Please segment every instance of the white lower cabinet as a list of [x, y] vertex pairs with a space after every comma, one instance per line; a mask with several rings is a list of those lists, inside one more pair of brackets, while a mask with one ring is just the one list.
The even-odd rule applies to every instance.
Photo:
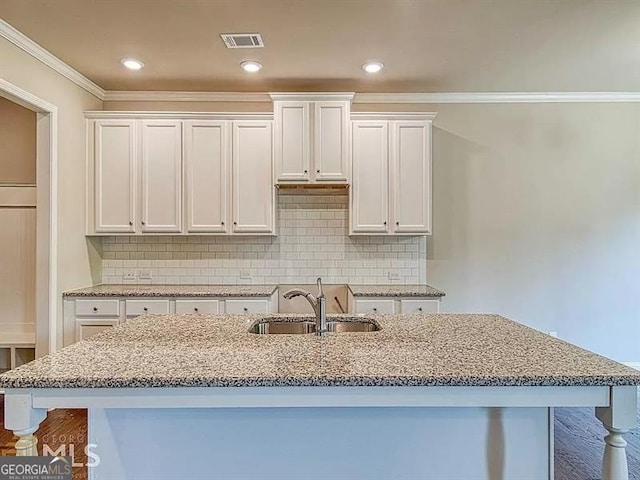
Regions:
[[169, 314], [169, 299], [144, 299], [128, 300], [125, 301], [125, 307], [126, 317], [129, 318], [147, 314]]
[[217, 314], [220, 312], [220, 300], [191, 300], [193, 299], [186, 300], [178, 299], [176, 302], [175, 314]]
[[269, 300], [246, 300], [242, 299], [236, 300], [225, 300], [225, 313], [230, 314], [242, 314], [269, 313]]
[[217, 314], [221, 313], [236, 314], [266, 314], [278, 311], [277, 292], [268, 297], [190, 297], [172, 297], [168, 298], [146, 297], [122, 297], [116, 298], [94, 297], [65, 297], [63, 302], [64, 320], [64, 346], [90, 337], [104, 330], [123, 323], [136, 317], [148, 314]]
[[440, 308], [440, 299], [436, 298], [394, 297], [371, 298], [367, 297], [363, 298], [350, 297], [350, 301], [349, 311], [359, 314], [407, 314], [438, 313]]

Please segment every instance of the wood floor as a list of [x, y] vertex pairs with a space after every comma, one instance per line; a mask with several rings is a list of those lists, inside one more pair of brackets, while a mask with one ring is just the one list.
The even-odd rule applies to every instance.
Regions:
[[[594, 408], [557, 408], [555, 412], [555, 480], [601, 480], [600, 470], [604, 446], [603, 440], [605, 431], [601, 424], [595, 419]], [[84, 449], [87, 443], [87, 421], [86, 410], [69, 409], [51, 411], [36, 434], [39, 440], [38, 448], [41, 454], [44, 443], [54, 452], [64, 444], [68, 455], [73, 444], [74, 463], [84, 465], [73, 468], [73, 480], [87, 480], [86, 455]], [[626, 435], [628, 443], [627, 449], [630, 474], [630, 480], [640, 480], [640, 427]], [[15, 455], [13, 447], [16, 438], [8, 431], [4, 429], [4, 402], [0, 395], [0, 455]], [[638, 417], [640, 422], [640, 401], [639, 399]], [[498, 479], [502, 480], [518, 480], [516, 479]]]

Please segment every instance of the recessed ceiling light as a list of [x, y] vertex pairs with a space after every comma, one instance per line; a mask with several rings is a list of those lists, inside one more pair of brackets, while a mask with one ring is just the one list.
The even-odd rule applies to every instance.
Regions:
[[241, 63], [241, 67], [246, 71], [250, 73], [254, 73], [260, 71], [262, 68], [262, 64], [256, 61], [244, 61]]
[[123, 58], [122, 60], [121, 58], [121, 63], [127, 68], [131, 70], [139, 70], [143, 68], [145, 64], [141, 61], [136, 59], [130, 58]]
[[364, 70], [368, 73], [376, 73], [380, 71], [383, 67], [384, 65], [380, 62], [373, 61], [371, 62], [367, 62], [362, 65], [363, 70]]

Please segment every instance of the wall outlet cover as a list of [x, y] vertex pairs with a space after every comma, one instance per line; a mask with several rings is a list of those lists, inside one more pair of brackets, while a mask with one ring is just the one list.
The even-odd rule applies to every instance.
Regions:
[[250, 270], [242, 269], [240, 272], [240, 278], [243, 279], [251, 279], [251, 272]]
[[142, 280], [150, 280], [152, 279], [152, 275], [150, 270], [143, 270], [139, 271], [139, 278]]
[[389, 280], [400, 280], [401, 278], [399, 271], [395, 270], [389, 270], [388, 272], [388, 276]]

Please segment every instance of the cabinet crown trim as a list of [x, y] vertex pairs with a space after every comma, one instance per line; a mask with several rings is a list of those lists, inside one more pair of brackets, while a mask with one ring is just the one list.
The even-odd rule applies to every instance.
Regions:
[[85, 119], [156, 119], [167, 120], [165, 119], [178, 120], [182, 119], [189, 120], [255, 120], [273, 120], [273, 112], [183, 112], [161, 111], [85, 111]]
[[351, 112], [350, 116], [351, 120], [404, 120], [427, 121], [433, 121], [438, 114], [435, 112]]
[[323, 92], [311, 93], [289, 92], [276, 92], [272, 93], [268, 93], [273, 101], [352, 101], [356, 92]]

